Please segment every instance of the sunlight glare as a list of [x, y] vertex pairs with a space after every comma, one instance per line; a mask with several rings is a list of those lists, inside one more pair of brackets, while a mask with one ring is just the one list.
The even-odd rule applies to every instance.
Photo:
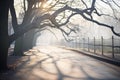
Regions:
[[53, 0], [48, 0], [43, 6], [43, 8], [48, 8], [50, 4]]

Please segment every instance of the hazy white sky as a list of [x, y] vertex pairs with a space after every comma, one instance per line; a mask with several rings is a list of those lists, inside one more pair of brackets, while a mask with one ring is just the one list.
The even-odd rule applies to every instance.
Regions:
[[[84, 37], [88, 37], [88, 36], [92, 38], [95, 36], [95, 37], [100, 38], [102, 36], [104, 36], [106, 38], [111, 38], [112, 34], [111, 30], [107, 28], [102, 27], [87, 21], [82, 18], [83, 17], [78, 16], [74, 16], [71, 20], [74, 24], [76, 24], [80, 26], [82, 26], [80, 32], [79, 34], [78, 32], [78, 35]], [[53, 30], [56, 34], [57, 38], [51, 33], [48, 31], [43, 32], [42, 34], [37, 40], [38, 44], [40, 42], [46, 44], [50, 44], [50, 42], [54, 42], [61, 39], [62, 38], [63, 38], [62, 34], [60, 33], [62, 32], [60, 32], [55, 29]], [[111, 9], [109, 8], [110, 7], [101, 2], [99, 2], [100, 0], [99, 1], [97, 0], [99, 3], [96, 4], [100, 5], [96, 7], [103, 9], [105, 9], [103, 10], [107, 13], [112, 13]], [[15, 0], [15, 7], [17, 11], [17, 16], [19, 16], [19, 11], [20, 13], [22, 9], [21, 8], [22, 5], [19, 3], [23, 1], [21, 0]], [[119, 0], [116, 1], [120, 2]], [[49, 0], [51, 1], [53, 0]]]
[[40, 33], [43, 35], [40, 35], [37, 39], [36, 45], [53, 45], [58, 42], [60, 42], [61, 39], [63, 39], [63, 37], [60, 31], [56, 29], [53, 28], [52, 32], [47, 30], [46, 30]]

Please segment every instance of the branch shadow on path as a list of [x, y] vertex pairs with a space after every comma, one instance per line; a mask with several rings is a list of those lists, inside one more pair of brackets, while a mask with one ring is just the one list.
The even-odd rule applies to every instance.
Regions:
[[[93, 73], [92, 70], [95, 66], [96, 69], [96, 66], [91, 64], [88, 63], [90, 62], [86, 62], [87, 60], [88, 59], [76, 57], [72, 55], [71, 54], [69, 50], [64, 50], [60, 52], [52, 51], [48, 53], [49, 52], [42, 52], [38, 49], [33, 49], [32, 51], [28, 51], [24, 54], [26, 54], [26, 56], [24, 56], [19, 59], [19, 63], [17, 64], [17, 68], [13, 71], [9, 71], [7, 74], [5, 79], [0, 79], [3, 80], [114, 80], [119, 80], [120, 79], [109, 78], [103, 77], [99, 75], [105, 75], [101, 73], [97, 74]], [[94, 76], [90, 75], [92, 74], [96, 75]], [[91, 61], [93, 60], [94, 61], [92, 58]]]

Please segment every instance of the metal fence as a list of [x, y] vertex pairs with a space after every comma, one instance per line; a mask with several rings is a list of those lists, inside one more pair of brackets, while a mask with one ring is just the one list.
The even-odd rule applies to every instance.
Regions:
[[102, 36], [100, 39], [96, 39], [95, 36], [93, 39], [87, 38], [82, 38], [82, 39], [79, 37], [74, 38], [74, 40], [69, 42], [63, 44], [67, 47], [71, 47], [72, 48], [79, 49], [90, 52], [96, 54], [102, 55], [108, 57], [110, 57], [116, 59], [120, 59], [120, 39], [113, 38], [115, 37], [113, 35], [112, 38], [108, 39], [104, 39]]

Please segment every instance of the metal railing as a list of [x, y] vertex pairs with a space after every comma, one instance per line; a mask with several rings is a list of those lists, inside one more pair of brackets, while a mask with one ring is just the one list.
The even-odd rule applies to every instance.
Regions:
[[63, 45], [65, 45], [67, 47], [76, 48], [74, 49], [79, 49], [90, 52], [92, 53], [101, 55], [109, 57], [116, 59], [120, 59], [120, 39], [113, 38], [115, 37], [113, 36], [109, 39], [104, 39], [102, 36], [100, 39], [96, 39], [95, 36], [93, 39], [87, 38], [83, 38], [81, 39], [80, 37], [74, 38], [74, 40], [70, 42], [65, 43], [67, 44], [64, 43]]

